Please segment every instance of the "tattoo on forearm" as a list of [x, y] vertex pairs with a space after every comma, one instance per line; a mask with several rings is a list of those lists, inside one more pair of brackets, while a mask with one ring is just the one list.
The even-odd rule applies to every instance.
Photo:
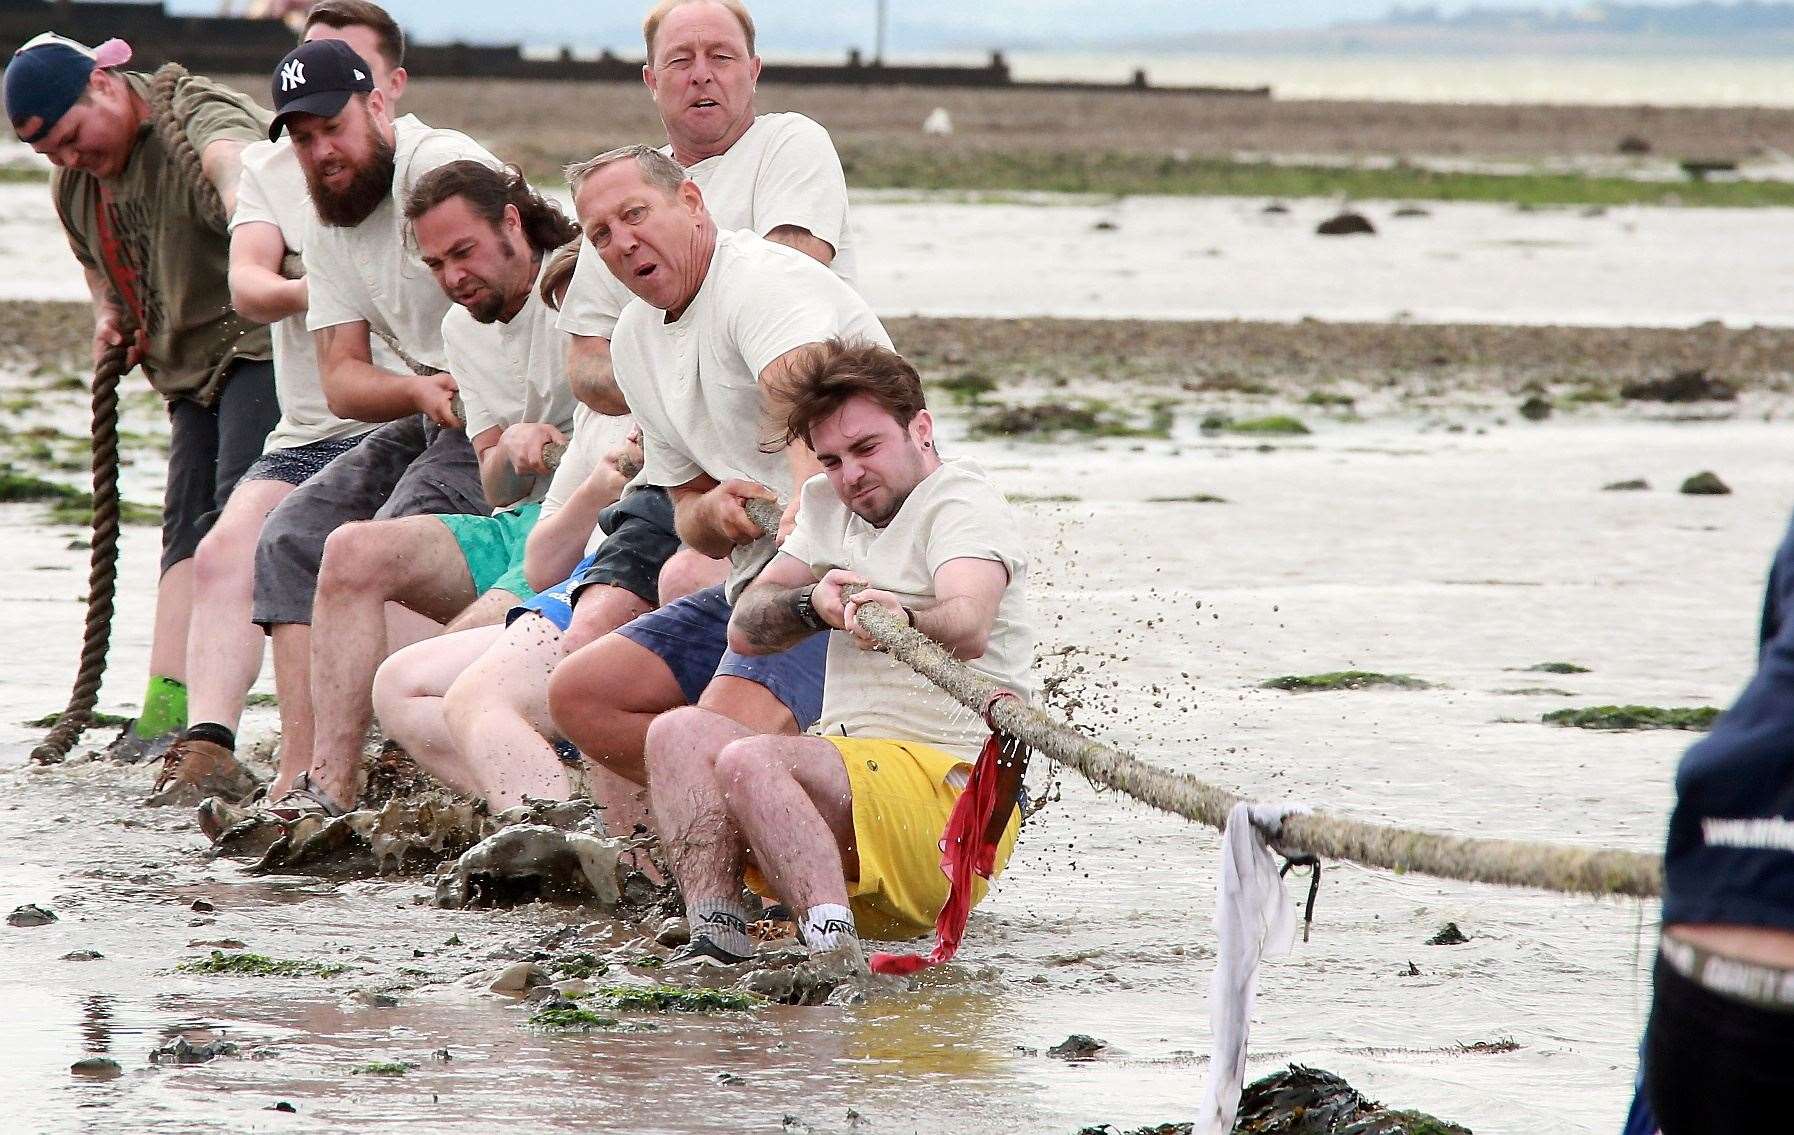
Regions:
[[770, 589], [753, 595], [737, 611], [736, 618], [743, 635], [757, 647], [770, 652], [782, 651], [791, 647], [814, 633], [802, 620], [797, 611], [797, 600], [801, 589], [774, 590]]

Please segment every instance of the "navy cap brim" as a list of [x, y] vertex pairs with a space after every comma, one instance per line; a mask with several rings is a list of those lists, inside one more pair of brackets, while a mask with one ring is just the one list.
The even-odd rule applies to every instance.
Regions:
[[353, 95], [360, 92], [340, 91], [323, 91], [301, 97], [290, 102], [274, 117], [269, 128], [269, 140], [278, 140], [288, 120], [297, 115], [313, 115], [329, 119], [341, 113]]

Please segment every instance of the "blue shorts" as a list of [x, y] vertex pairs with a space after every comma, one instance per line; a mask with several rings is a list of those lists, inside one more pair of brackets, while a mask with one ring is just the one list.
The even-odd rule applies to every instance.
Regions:
[[511, 609], [506, 620], [507, 627], [526, 613], [537, 613], [549, 619], [561, 633], [565, 633], [570, 627], [573, 616], [573, 602], [574, 592], [581, 584], [581, 575], [596, 562], [598, 553], [594, 552], [583, 559], [569, 578], [536, 595], [524, 603]]
[[615, 632], [653, 652], [665, 662], [677, 680], [688, 704], [696, 704], [714, 676], [735, 676], [764, 686], [791, 712], [800, 730], [807, 730], [819, 720], [825, 675], [828, 634], [820, 631], [785, 652], [769, 655], [741, 655], [727, 648], [727, 629], [732, 610], [720, 585], [702, 590], [635, 619]]
[[679, 548], [670, 497], [664, 489], [650, 487], [631, 491], [600, 513], [599, 528], [607, 538], [573, 570], [569, 578], [510, 611], [507, 623], [532, 610], [553, 622], [564, 633], [570, 626], [578, 595], [585, 587], [598, 584], [619, 587], [635, 595], [651, 607], [659, 606], [658, 579], [662, 567]]

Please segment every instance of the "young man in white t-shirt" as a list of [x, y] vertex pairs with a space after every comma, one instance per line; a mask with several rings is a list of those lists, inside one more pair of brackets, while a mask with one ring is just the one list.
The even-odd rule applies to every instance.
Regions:
[[[937, 642], [982, 675], [1018, 695], [1027, 691], [1035, 637], [1024, 588], [1026, 561], [1018, 526], [1001, 491], [970, 461], [940, 459], [919, 378], [902, 358], [879, 346], [836, 342], [800, 363], [783, 391], [785, 436], [812, 447], [824, 471], [804, 485], [794, 531], [737, 601], [729, 630], [730, 647], [746, 656], [776, 655], [828, 630], [828, 673], [816, 736], [763, 735], [701, 705], [662, 714], [647, 731], [646, 758], [652, 810], [688, 910], [694, 937], [681, 962], [727, 966], [752, 956], [742, 882], [777, 897], [797, 916], [801, 936], [812, 952], [839, 951], [858, 960], [857, 936], [910, 937], [931, 928], [949, 895], [938, 843], [988, 732], [975, 714], [875, 646], [856, 621], [858, 608], [875, 604]], [[991, 823], [997, 842], [990, 877], [1002, 869], [1015, 842], [1019, 768]], [[681, 842], [676, 833], [703, 833], [700, 840]]]
[[746, 516], [745, 500], [788, 498], [818, 467], [803, 445], [770, 444], [763, 427], [777, 383], [798, 360], [832, 337], [849, 336], [888, 346], [888, 336], [863, 299], [844, 282], [801, 253], [746, 232], [718, 232], [705, 207], [702, 193], [670, 158], [644, 145], [612, 151], [572, 171], [583, 227], [611, 270], [640, 300], [623, 310], [612, 343], [615, 376], [643, 434], [644, 481], [671, 490], [679, 536], [698, 553], [732, 559], [728, 581], [643, 616], [571, 656], [557, 668], [548, 690], [553, 721], [582, 753], [636, 784], [644, 783], [640, 743], [656, 714], [683, 704], [702, 703], [765, 732], [799, 731], [813, 723], [820, 706], [824, 646], [820, 638], [769, 658], [742, 658], [727, 651], [726, 628], [731, 601], [771, 558], [775, 547]]
[[[267, 515], [297, 487], [375, 429], [375, 425], [335, 416], [325, 400], [315, 349], [306, 326], [308, 279], [285, 275], [289, 257], [303, 250], [305, 231], [316, 218], [304, 175], [289, 140], [255, 143], [244, 150], [231, 231], [231, 287], [234, 308], [246, 318], [271, 324], [280, 421], [268, 436], [264, 453], [244, 474], [217, 522], [198, 547], [194, 562], [194, 605], [206, 613], [206, 631], [189, 636], [187, 667], [189, 738], [207, 740], [234, 756], [235, 735], [249, 690], [260, 672], [266, 634], [251, 618], [256, 547]], [[313, 7], [302, 40], [341, 39], [370, 64], [374, 86], [395, 105], [406, 85], [403, 33], [384, 11], [364, 0], [328, 0]], [[402, 369], [403, 364], [382, 341], [373, 345], [375, 363], [385, 370]], [[283, 732], [307, 733], [306, 723], [287, 720], [304, 702], [282, 703]], [[235, 768], [234, 760], [212, 762], [220, 774]], [[200, 790], [228, 786], [214, 775]]]
[[[481, 161], [463, 160], [440, 166], [418, 180], [403, 207], [420, 256], [454, 305], [442, 319], [446, 356], [457, 382], [488, 502], [497, 510], [488, 515], [447, 514], [348, 523], [329, 535], [320, 573], [313, 634], [313, 705], [319, 721], [310, 767], [270, 809], [288, 820], [307, 810], [339, 815], [359, 798], [359, 757], [372, 712], [372, 689], [377, 668], [399, 632], [413, 640], [439, 634], [444, 626], [496, 625], [514, 605], [535, 595], [524, 576], [524, 548], [551, 476], [545, 448], [564, 444], [573, 429], [574, 402], [566, 379], [563, 335], [553, 327], [554, 312], [537, 292], [542, 273], [554, 251], [577, 237], [577, 229], [553, 204], [532, 190], [514, 167], [497, 171]], [[387, 617], [393, 604], [415, 614], [402, 631]]]

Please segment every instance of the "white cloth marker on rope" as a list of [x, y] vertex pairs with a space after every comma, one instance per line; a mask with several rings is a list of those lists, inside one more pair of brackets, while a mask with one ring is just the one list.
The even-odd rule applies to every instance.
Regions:
[[1270, 842], [1287, 816], [1309, 812], [1306, 807], [1235, 804], [1224, 828], [1216, 910], [1217, 963], [1210, 990], [1210, 1009], [1213, 1050], [1203, 1097], [1192, 1135], [1229, 1135], [1233, 1130], [1243, 1086], [1251, 1012], [1255, 1001], [1257, 969], [1262, 959], [1284, 956], [1292, 949], [1296, 928], [1296, 914], [1284, 891], [1283, 882]]

